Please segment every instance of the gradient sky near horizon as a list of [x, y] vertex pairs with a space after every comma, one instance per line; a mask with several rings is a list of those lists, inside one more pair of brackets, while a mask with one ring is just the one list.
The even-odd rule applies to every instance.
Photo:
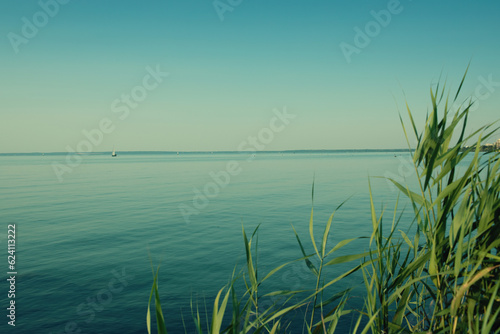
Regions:
[[[55, 0], [35, 1], [4, 1], [0, 3], [0, 153], [25, 152], [65, 152], [68, 146], [74, 149], [85, 137], [82, 131], [96, 129], [103, 118], [110, 118], [115, 130], [104, 135], [101, 143], [93, 146], [93, 151], [110, 151], [114, 145], [118, 151], [147, 150], [181, 151], [204, 150], [235, 150], [250, 136], [256, 136], [274, 118], [273, 110], [286, 108], [295, 118], [265, 146], [264, 150], [319, 149], [406, 148], [398, 113], [406, 117], [405, 99], [411, 108], [418, 124], [422, 124], [430, 104], [429, 91], [440, 79], [452, 90], [456, 89], [469, 62], [470, 66], [461, 100], [473, 95], [477, 103], [470, 118], [470, 129], [499, 119], [500, 93], [500, 3], [492, 1], [459, 1], [401, 0], [395, 13], [382, 25], [375, 20], [372, 11], [378, 13], [393, 6], [393, 1], [220, 0], [232, 9], [224, 11], [222, 21], [212, 1], [177, 0], [149, 1], [69, 1], [54, 8]], [[149, 66], [169, 73], [125, 119], [113, 111], [112, 103], [141, 84]], [[357, 47], [359, 52], [351, 54], [349, 62], [340, 46], [342, 42]], [[356, 38], [358, 30], [370, 29], [369, 43]], [[25, 27], [26, 21], [39, 26], [36, 34]], [[13, 34], [26, 39], [13, 48]], [[42, 4], [47, 4], [52, 16], [41, 14]]]

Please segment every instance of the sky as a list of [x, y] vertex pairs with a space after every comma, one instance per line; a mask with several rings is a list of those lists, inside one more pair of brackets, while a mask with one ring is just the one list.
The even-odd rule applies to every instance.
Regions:
[[500, 1], [363, 0], [348, 1], [264, 0], [176, 0], [148, 1], [108, 0], [97, 1], [71, 0], [1, 1], [0, 9], [0, 153], [28, 152], [111, 151], [114, 147], [119, 151], [200, 151], [239, 150], [253, 146], [260, 150], [325, 149], [375, 149], [407, 147], [399, 118], [408, 121], [405, 103], [409, 105], [418, 125], [423, 125], [430, 105], [430, 89], [442, 82], [454, 93], [470, 63], [460, 102], [471, 96], [476, 103], [470, 116], [470, 130], [499, 119], [500, 93]]

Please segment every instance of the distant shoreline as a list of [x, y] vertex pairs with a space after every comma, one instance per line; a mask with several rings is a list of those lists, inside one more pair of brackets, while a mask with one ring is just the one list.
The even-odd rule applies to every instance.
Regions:
[[[382, 153], [401, 152], [413, 152], [414, 149], [408, 150], [410, 149], [325, 149], [323, 150], [292, 150], [270, 151], [257, 151], [253, 152], [251, 151], [118, 151], [117, 154], [132, 155], [146, 155], [144, 154], [153, 155], [183, 155], [204, 154], [208, 155], [213, 154], [243, 154], [241, 155], [250, 154], [300, 154], [323, 153], [374, 153], [378, 152]], [[0, 153], [0, 156], [31, 156], [42, 155], [57, 156], [70, 154], [67, 152], [33, 152], [29, 153]], [[75, 153], [81, 155], [111, 155], [110, 151], [106, 151], [104, 152]]]
[[[321, 149], [317, 150], [293, 150], [271, 151], [118, 151], [118, 155], [190, 155], [231, 154], [300, 154], [336, 153], [403, 153], [414, 152], [416, 149]], [[0, 153], [0, 156], [35, 156], [39, 155], [58, 156], [70, 154], [87, 155], [111, 155], [111, 151], [107, 151], [103, 152], [78, 153], [60, 152], [42, 152], [20, 153]], [[480, 147], [480, 152], [493, 152], [497, 149], [494, 147], [484, 145]], [[470, 147], [468, 147], [461, 149], [464, 150]]]

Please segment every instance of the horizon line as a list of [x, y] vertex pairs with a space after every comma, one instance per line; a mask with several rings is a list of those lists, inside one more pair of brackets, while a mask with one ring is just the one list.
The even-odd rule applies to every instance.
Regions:
[[[309, 152], [331, 152], [354, 151], [385, 151], [389, 152], [413, 151], [415, 148], [381, 148], [377, 149], [369, 148], [358, 148], [356, 149], [347, 148], [343, 149], [297, 149], [275, 150], [263, 150], [249, 151], [227, 150], [183, 150], [185, 151], [177, 150], [147, 150], [115, 151], [122, 153], [170, 153], [174, 154], [187, 153], [191, 154], [194, 153], [206, 153], [210, 154], [217, 153], [235, 153], [246, 154], [269, 153], [286, 153]], [[58, 154], [80, 154], [84, 155], [101, 154], [108, 154], [113, 151], [80, 152], [72, 152], [52, 151], [48, 152], [38, 151], [33, 152], [0, 152], [0, 155], [19, 154], [49, 154], [53, 155]]]

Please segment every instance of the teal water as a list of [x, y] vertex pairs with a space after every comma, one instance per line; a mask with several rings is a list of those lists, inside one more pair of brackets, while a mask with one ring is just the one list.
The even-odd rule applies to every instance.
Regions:
[[[239, 153], [181, 154], [124, 153], [113, 159], [108, 154], [82, 156], [82, 162], [59, 181], [52, 168], [54, 162], [65, 164], [65, 155], [0, 155], [0, 205], [3, 234], [0, 247], [6, 248], [7, 224], [16, 224], [16, 307], [16, 332], [22, 333], [145, 333], [147, 304], [152, 283], [151, 260], [156, 267], [160, 262], [160, 291], [169, 332], [183, 332], [182, 313], [191, 334], [190, 300], [198, 300], [203, 311], [205, 301], [210, 309], [215, 295], [228, 281], [236, 264], [239, 269], [244, 262], [242, 224], [249, 234], [259, 225], [259, 266], [262, 273], [284, 262], [301, 257], [291, 225], [296, 228], [308, 250], [312, 252], [308, 229], [311, 207], [311, 186], [315, 182], [314, 204], [317, 240], [331, 212], [343, 201], [348, 200], [335, 216], [329, 245], [343, 239], [371, 235], [368, 176], [394, 175], [411, 180], [413, 175], [405, 166], [410, 154], [399, 152], [346, 152], [332, 153], [258, 153], [252, 161]], [[269, 289], [293, 289], [312, 288], [313, 278], [303, 263], [296, 263], [278, 273], [269, 284]], [[377, 208], [392, 210], [398, 193], [384, 179], [370, 178]], [[236, 162], [239, 172], [216, 183], [209, 173], [223, 175], [230, 161]], [[338, 289], [361, 284], [361, 278], [357, 275], [338, 285]], [[366, 241], [361, 240], [344, 250], [349, 252], [366, 250]], [[194, 200], [198, 190], [203, 193], [206, 186], [212, 192], [207, 200]], [[412, 220], [408, 214], [400, 227], [407, 228]], [[194, 212], [187, 218], [181, 213], [189, 206]], [[0, 305], [7, 305], [8, 301], [3, 292]], [[362, 305], [363, 300], [354, 298], [352, 303]], [[350, 326], [349, 318], [341, 326]]]

